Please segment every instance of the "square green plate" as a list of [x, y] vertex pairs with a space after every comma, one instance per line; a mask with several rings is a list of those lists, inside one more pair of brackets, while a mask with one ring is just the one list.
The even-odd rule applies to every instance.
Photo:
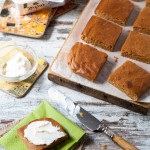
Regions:
[[26, 146], [24, 144], [20, 139], [17, 134], [17, 129], [32, 121], [36, 119], [45, 118], [43, 117], [51, 118], [57, 121], [65, 130], [68, 134], [69, 135], [69, 139], [55, 147], [55, 150], [67, 150], [71, 149], [76, 146], [81, 139], [85, 134], [85, 132], [80, 128], [69, 120], [63, 115], [61, 114], [46, 101], [44, 101], [30, 114], [19, 123], [12, 129], [1, 138], [0, 139], [0, 145], [4, 147], [5, 149], [6, 150], [27, 150]]

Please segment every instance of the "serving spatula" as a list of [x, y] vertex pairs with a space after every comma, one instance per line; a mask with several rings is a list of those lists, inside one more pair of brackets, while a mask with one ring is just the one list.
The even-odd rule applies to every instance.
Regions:
[[65, 95], [53, 88], [50, 88], [48, 92], [51, 100], [56, 103], [65, 110], [72, 116], [75, 118], [76, 118], [85, 126], [90, 130], [94, 132], [102, 132], [106, 134], [107, 136], [111, 138], [113, 142], [114, 142], [123, 149], [126, 150], [138, 150], [135, 146], [128, 142], [120, 136], [109, 129], [109, 127], [107, 126], [102, 122], [97, 119], [88, 112], [78, 105], [79, 104], [74, 103], [65, 96]]

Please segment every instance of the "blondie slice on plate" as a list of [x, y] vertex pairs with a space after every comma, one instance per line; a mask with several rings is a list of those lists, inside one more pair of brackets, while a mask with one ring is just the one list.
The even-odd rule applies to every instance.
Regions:
[[42, 150], [49, 149], [68, 139], [68, 135], [67, 134], [64, 130], [59, 123], [54, 120], [50, 118], [40, 118], [42, 119], [37, 119], [31, 122], [30, 122], [24, 126], [18, 129], [18, 134], [21, 139], [28, 148], [30, 150]]

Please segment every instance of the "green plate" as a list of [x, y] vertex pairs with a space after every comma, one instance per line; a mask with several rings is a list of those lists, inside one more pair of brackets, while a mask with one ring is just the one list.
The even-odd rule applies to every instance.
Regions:
[[27, 148], [25, 144], [21, 141], [17, 134], [17, 129], [32, 121], [36, 119], [45, 118], [43, 117], [51, 118], [57, 121], [65, 130], [68, 134], [69, 135], [69, 139], [62, 143], [58, 145], [60, 146], [55, 147], [55, 150], [67, 150], [71, 149], [77, 145], [81, 139], [85, 134], [85, 132], [79, 127], [66, 118], [65, 116], [60, 113], [54, 108], [46, 101], [44, 101], [30, 114], [19, 123], [12, 129], [1, 138], [0, 139], [0, 145], [6, 149], [4, 150], [27, 150]]

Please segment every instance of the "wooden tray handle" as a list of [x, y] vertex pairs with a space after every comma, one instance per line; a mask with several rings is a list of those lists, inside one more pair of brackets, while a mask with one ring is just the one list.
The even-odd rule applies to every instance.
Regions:
[[116, 134], [115, 134], [112, 140], [123, 149], [126, 150], [138, 150], [136, 147], [128, 142], [120, 136]]

